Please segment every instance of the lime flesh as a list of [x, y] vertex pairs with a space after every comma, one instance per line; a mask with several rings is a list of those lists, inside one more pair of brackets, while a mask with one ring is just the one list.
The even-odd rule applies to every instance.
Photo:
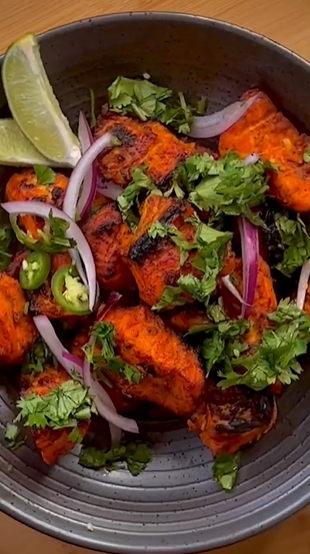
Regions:
[[6, 53], [2, 69], [2, 76], [3, 84], [9, 106], [14, 119], [24, 134], [42, 155], [60, 165], [75, 166], [80, 158], [81, 154], [78, 140], [71, 130], [68, 121], [62, 112], [48, 79], [40, 55], [39, 44], [34, 34], [27, 34], [11, 46]]

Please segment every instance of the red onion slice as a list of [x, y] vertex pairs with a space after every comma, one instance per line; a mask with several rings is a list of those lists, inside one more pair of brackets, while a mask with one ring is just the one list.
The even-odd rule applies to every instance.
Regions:
[[238, 290], [233, 283], [232, 283], [229, 275], [225, 275], [227, 276], [222, 277], [222, 281], [224, 285], [231, 293], [242, 305], [245, 304], [246, 304], [243, 299], [241, 295]]
[[241, 217], [238, 221], [241, 241], [243, 268], [243, 292], [242, 296], [244, 301], [242, 308], [241, 317], [246, 319], [249, 315], [254, 301], [258, 275], [259, 253], [259, 243], [258, 228], [250, 223], [245, 217]]
[[[94, 394], [93, 395], [95, 404], [97, 405], [97, 398], [111, 410], [116, 413], [116, 409], [113, 402], [107, 392], [103, 388], [100, 383], [94, 380]], [[84, 362], [76, 356], [64, 350], [62, 354], [63, 360], [67, 361], [72, 364], [76, 371], [79, 372], [84, 382], [83, 372], [84, 366]], [[119, 445], [122, 435], [121, 428], [109, 422], [109, 426], [112, 445]]]
[[[114, 411], [107, 405], [108, 401], [104, 402], [102, 400], [102, 395], [99, 399], [97, 392], [99, 383], [92, 378], [91, 373], [90, 365], [85, 358], [83, 371], [84, 379], [84, 383], [87, 388], [89, 388], [90, 392], [94, 398], [97, 409], [99, 414], [108, 421], [113, 424], [127, 432], [132, 433], [139, 433], [139, 429], [136, 421], [118, 414]], [[107, 393], [102, 389], [104, 397], [107, 397], [111, 400]]]
[[[77, 211], [82, 219], [88, 212], [92, 204], [96, 194], [97, 184], [97, 171], [96, 162], [94, 161], [87, 171], [81, 188], [79, 199], [77, 203]], [[87, 120], [83, 112], [80, 110], [79, 118], [78, 135], [81, 146], [82, 155], [84, 155], [94, 142], [93, 136]]]
[[[69, 180], [63, 205], [63, 210], [71, 219], [75, 220], [76, 216], [76, 212], [80, 189], [81, 185], [93, 163], [102, 151], [110, 146], [113, 138], [110, 133], [106, 133], [100, 137], [88, 148], [75, 167], [71, 175]], [[97, 182], [95, 182], [93, 186], [97, 186]], [[89, 192], [93, 193], [93, 189]]]
[[303, 310], [304, 304], [305, 302], [308, 285], [310, 273], [310, 260], [308, 260], [303, 266], [301, 270], [298, 286], [297, 293], [297, 297], [296, 301], [297, 307], [301, 310]]
[[123, 193], [124, 189], [118, 185], [114, 183], [110, 182], [102, 182], [101, 179], [98, 179], [98, 185], [97, 192], [113, 200], [115, 200]]
[[[39, 216], [47, 220], [51, 212], [53, 217], [56, 217], [64, 220], [69, 223], [69, 226], [66, 233], [68, 237], [74, 239], [77, 245], [77, 250], [69, 251], [75, 262], [77, 257], [81, 256], [85, 269], [87, 278], [87, 282], [89, 290], [89, 308], [92, 312], [95, 304], [97, 288], [95, 264], [91, 250], [87, 241], [77, 224], [67, 215], [56, 207], [49, 204], [33, 201], [18, 201], [14, 202], [1, 203], [2, 208], [8, 213], [14, 215], [18, 215], [27, 214]], [[82, 279], [83, 279], [81, 272], [81, 264], [77, 265], [77, 269]]]
[[232, 104], [217, 112], [210, 115], [200, 116], [195, 116], [193, 119], [193, 123], [189, 135], [194, 138], [206, 138], [215, 137], [221, 134], [234, 125], [245, 114], [255, 101], [257, 97], [257, 94], [245, 101], [239, 101]]
[[111, 293], [107, 301], [103, 306], [99, 308], [96, 318], [96, 321], [102, 321], [107, 314], [113, 306], [115, 304], [119, 301], [122, 296], [120, 293], [115, 292], [111, 292]]

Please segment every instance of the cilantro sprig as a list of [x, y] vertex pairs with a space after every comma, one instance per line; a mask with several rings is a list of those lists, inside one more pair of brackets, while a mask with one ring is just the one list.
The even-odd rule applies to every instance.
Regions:
[[231, 216], [245, 216], [255, 225], [264, 225], [259, 216], [251, 210], [260, 205], [264, 200], [269, 188], [266, 170], [270, 165], [260, 161], [251, 165], [245, 165], [237, 154], [230, 152], [217, 160], [207, 153], [197, 154], [178, 164], [173, 177], [172, 191], [178, 186], [178, 190], [182, 190], [189, 194], [189, 201], [201, 209], [209, 212], [213, 220], [217, 219], [223, 214]]
[[212, 469], [214, 478], [218, 483], [224, 490], [231, 491], [235, 487], [237, 479], [240, 462], [240, 453], [238, 452], [233, 454], [221, 453], [215, 458]]
[[148, 444], [140, 442], [131, 442], [126, 445], [121, 445], [114, 447], [106, 451], [98, 449], [94, 447], [84, 447], [81, 452], [79, 459], [79, 464], [85, 467], [98, 470], [104, 468], [110, 471], [119, 469], [121, 464], [125, 464], [132, 475], [135, 476], [139, 475], [146, 467], [152, 458], [151, 451]]
[[113, 324], [106, 322], [97, 322], [92, 329], [92, 339], [83, 349], [86, 356], [87, 360], [92, 366], [95, 371], [107, 370], [115, 374], [119, 374], [130, 383], [140, 383], [142, 376], [137, 368], [123, 361], [120, 357], [115, 354], [115, 337], [116, 333]]
[[122, 114], [129, 114], [134, 115], [143, 121], [152, 120], [157, 120], [166, 125], [171, 125], [180, 133], [189, 134], [194, 113], [204, 113], [206, 104], [201, 102], [197, 105], [196, 109], [187, 104], [183, 93], [176, 94], [171, 90], [167, 88], [157, 86], [149, 80], [130, 79], [120, 76], [111, 85], [108, 89], [108, 101], [110, 109]]
[[154, 184], [152, 180], [145, 174], [145, 167], [138, 167], [133, 169], [131, 173], [132, 179], [131, 183], [125, 188], [121, 195], [118, 196], [117, 201], [118, 207], [122, 214], [123, 220], [128, 222], [133, 232], [135, 231], [138, 225], [139, 219], [136, 212], [140, 205], [139, 195], [143, 188], [153, 194], [157, 194], [161, 195], [161, 193]]
[[40, 338], [36, 340], [31, 349], [26, 355], [24, 361], [22, 365], [21, 372], [25, 374], [29, 374], [33, 375], [37, 373], [41, 373], [47, 365], [57, 367], [58, 363], [56, 359], [44, 341]]
[[232, 237], [232, 233], [218, 231], [201, 222], [199, 218], [193, 217], [190, 222], [196, 227], [195, 237], [193, 242], [189, 243], [178, 230], [172, 225], [167, 225], [161, 222], [157, 222], [150, 227], [149, 232], [150, 237], [154, 239], [159, 236], [160, 238], [166, 237], [170, 238], [180, 249], [180, 266], [184, 265], [191, 250], [197, 250], [196, 254], [191, 261], [193, 270], [198, 270], [199, 277], [193, 273], [182, 275], [178, 279], [175, 287], [171, 286], [166, 287], [162, 296], [158, 303], [151, 309], [156, 310], [160, 310], [170, 306], [176, 306], [183, 305], [186, 301], [184, 297], [184, 293], [188, 294], [198, 301], [207, 305], [211, 294], [215, 290], [217, 283], [217, 277], [223, 266], [226, 250], [227, 243]]
[[296, 219], [291, 219], [285, 214], [275, 214], [275, 224], [281, 238], [281, 246], [283, 250], [283, 256], [282, 261], [277, 264], [276, 268], [289, 278], [296, 269], [300, 268], [310, 257], [310, 238], [306, 226], [297, 214]]
[[25, 444], [25, 438], [23, 437], [19, 428], [15, 423], [7, 423], [5, 432], [4, 437], [4, 443], [7, 449], [13, 452], [14, 452], [19, 449], [19, 448]]
[[276, 311], [267, 316], [272, 326], [264, 330], [261, 342], [253, 355], [242, 355], [242, 343], [237, 344], [229, 343], [223, 355], [219, 360], [221, 364], [217, 375], [222, 378], [218, 385], [224, 389], [237, 385], [245, 385], [257, 391], [261, 390], [273, 384], [278, 380], [284, 385], [288, 385], [297, 380], [302, 372], [302, 368], [297, 358], [307, 352], [307, 346], [310, 341], [310, 317], [296, 306], [296, 304], [287, 299], [281, 300]]
[[90, 420], [92, 413], [97, 413], [95, 406], [86, 388], [78, 381], [68, 380], [61, 384], [59, 387], [52, 390], [47, 394], [42, 396], [34, 392], [21, 398], [17, 403], [17, 407], [19, 412], [13, 423], [22, 422], [25, 427], [45, 428], [48, 427], [55, 430], [71, 427], [76, 428], [81, 422]]
[[34, 165], [34, 170], [37, 178], [37, 182], [39, 185], [43, 185], [47, 186], [55, 183], [56, 179], [56, 175], [55, 173], [50, 167], [42, 165]]

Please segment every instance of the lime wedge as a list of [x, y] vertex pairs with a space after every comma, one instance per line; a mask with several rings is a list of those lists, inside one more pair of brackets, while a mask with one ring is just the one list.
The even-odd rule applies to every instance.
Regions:
[[7, 100], [13, 116], [22, 131], [40, 153], [49, 159], [63, 165], [75, 166], [80, 158], [81, 154], [78, 140], [71, 130], [68, 120], [63, 114], [47, 77], [40, 55], [39, 45], [36, 36], [32, 34], [27, 34], [11, 46], [6, 53], [2, 69], [2, 78]]
[[59, 164], [46, 158], [39, 152], [22, 132], [16, 122], [12, 119], [0, 120], [0, 165], [17, 166], [31, 166], [37, 164], [51, 166], [58, 166]]

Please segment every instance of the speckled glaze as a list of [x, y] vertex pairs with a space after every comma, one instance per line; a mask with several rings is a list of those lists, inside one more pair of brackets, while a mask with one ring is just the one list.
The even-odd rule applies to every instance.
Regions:
[[[0, 509], [32, 527], [66, 541], [97, 550], [120, 553], [178, 554], [191, 553], [222, 546], [253, 535], [286, 517], [307, 503], [310, 497], [310, 373], [305, 371], [302, 379], [285, 393], [279, 404], [280, 415], [277, 427], [258, 443], [244, 453], [238, 486], [231, 495], [220, 491], [212, 479], [210, 455], [196, 436], [184, 429], [164, 432], [156, 447], [153, 461], [139, 477], [133, 479], [128, 472], [97, 473], [78, 467], [76, 454], [70, 454], [52, 468], [47, 468], [33, 448], [24, 446], [16, 456], [0, 446]], [[301, 128], [310, 130], [309, 94], [310, 84], [310, 67], [308, 63], [276, 44], [258, 35], [222, 22], [184, 15], [159, 13], [113, 15], [80, 22], [47, 33], [41, 37], [42, 56], [56, 93], [72, 124], [76, 124], [79, 109], [89, 110], [89, 89], [93, 88], [97, 98], [103, 97], [107, 86], [119, 73], [133, 78], [148, 71], [155, 82], [175, 89], [207, 95], [211, 109], [221, 107], [236, 99], [251, 85], [263, 86]], [[2, 445], [5, 422], [12, 417], [12, 403], [2, 386], [0, 392], [0, 437]], [[0, 116], [4, 116], [7, 110], [0, 90]]]

